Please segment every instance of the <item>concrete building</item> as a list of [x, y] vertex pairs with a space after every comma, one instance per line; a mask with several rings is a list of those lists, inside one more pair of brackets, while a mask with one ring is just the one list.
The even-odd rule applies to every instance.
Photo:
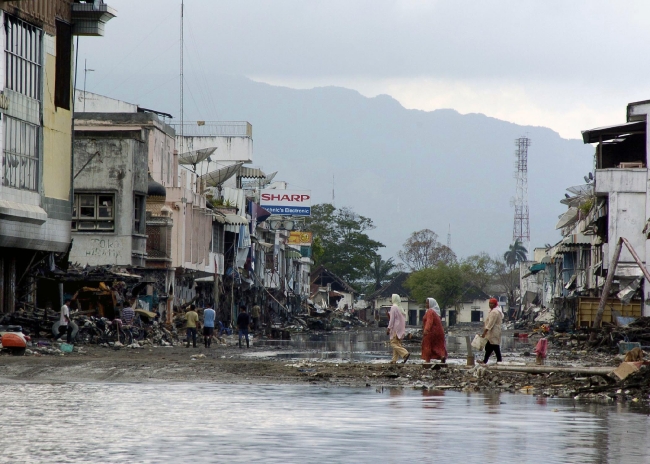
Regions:
[[[37, 302], [37, 281], [32, 275], [32, 267], [67, 252], [71, 238], [73, 164], [72, 159], [72, 131], [73, 109], [72, 88], [74, 35], [102, 36], [106, 22], [115, 16], [115, 12], [100, 0], [90, 3], [68, 0], [33, 0], [27, 1], [0, 2], [0, 20], [5, 28], [0, 40], [3, 58], [0, 62], [0, 71], [5, 78], [0, 101], [0, 143], [2, 147], [2, 167], [0, 187], [0, 312], [14, 311], [16, 303], [45, 306], [45, 301]], [[54, 306], [58, 306], [62, 297], [59, 287], [54, 285], [44, 296]]]
[[447, 325], [454, 325], [458, 323], [483, 322], [487, 316], [490, 310], [489, 305], [489, 295], [479, 289], [472, 286], [468, 286], [456, 306], [443, 309]]

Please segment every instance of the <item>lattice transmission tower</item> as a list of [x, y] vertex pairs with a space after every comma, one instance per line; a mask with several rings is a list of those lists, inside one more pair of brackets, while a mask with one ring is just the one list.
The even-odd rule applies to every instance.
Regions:
[[528, 137], [522, 137], [515, 140], [516, 152], [515, 170], [516, 186], [516, 196], [514, 200], [514, 210], [513, 242], [519, 240], [526, 249], [528, 249], [530, 242], [529, 209], [528, 202], [527, 170], [528, 151], [531, 141]]

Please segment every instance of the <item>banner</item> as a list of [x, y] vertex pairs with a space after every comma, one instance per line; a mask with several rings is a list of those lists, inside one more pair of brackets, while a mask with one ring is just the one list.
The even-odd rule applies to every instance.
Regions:
[[312, 232], [296, 231], [291, 231], [287, 243], [291, 245], [312, 245]]
[[274, 189], [262, 189], [261, 196], [260, 206], [269, 212], [275, 215], [288, 216], [310, 216], [311, 210], [311, 191], [282, 190]]

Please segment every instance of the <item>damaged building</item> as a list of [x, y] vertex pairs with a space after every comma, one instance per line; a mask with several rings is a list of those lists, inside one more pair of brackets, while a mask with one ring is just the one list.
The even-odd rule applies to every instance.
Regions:
[[[567, 211], [561, 215], [556, 227], [562, 234], [562, 240], [536, 254], [536, 262], [526, 264], [521, 277], [530, 280], [535, 278], [536, 305], [554, 309], [556, 321], [565, 321], [574, 327], [589, 327], [593, 324], [606, 279], [614, 262], [613, 280], [603, 317], [603, 322], [612, 322], [614, 317], [637, 317], [650, 315], [650, 284], [644, 276], [643, 268], [647, 269], [650, 250], [650, 201], [647, 141], [650, 100], [628, 104], [626, 123], [582, 131], [583, 142], [595, 145], [594, 161], [595, 171], [585, 176], [586, 183], [568, 188], [562, 203], [567, 206]], [[621, 238], [625, 238], [631, 249], [625, 244], [616, 260]], [[636, 254], [642, 266], [638, 265], [632, 251]]]
[[115, 16], [115, 11], [101, 0], [90, 2], [66, 0], [33, 0], [25, 1], [0, 2], [0, 18], [4, 31], [0, 35], [4, 83], [0, 101], [0, 143], [2, 147], [2, 180], [0, 184], [0, 312], [12, 312], [19, 306], [51, 305], [57, 307], [62, 303], [61, 282], [36, 272], [35, 268], [54, 269], [58, 262], [65, 267], [71, 240], [73, 175], [72, 138], [74, 103], [73, 98], [74, 36], [103, 36], [105, 23]]

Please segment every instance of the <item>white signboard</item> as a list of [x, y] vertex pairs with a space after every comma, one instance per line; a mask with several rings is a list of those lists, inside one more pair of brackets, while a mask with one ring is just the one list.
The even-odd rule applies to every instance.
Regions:
[[293, 190], [265, 189], [261, 191], [261, 197], [260, 206], [275, 215], [288, 216], [310, 216], [311, 212], [311, 191], [307, 190], [298, 191]]

